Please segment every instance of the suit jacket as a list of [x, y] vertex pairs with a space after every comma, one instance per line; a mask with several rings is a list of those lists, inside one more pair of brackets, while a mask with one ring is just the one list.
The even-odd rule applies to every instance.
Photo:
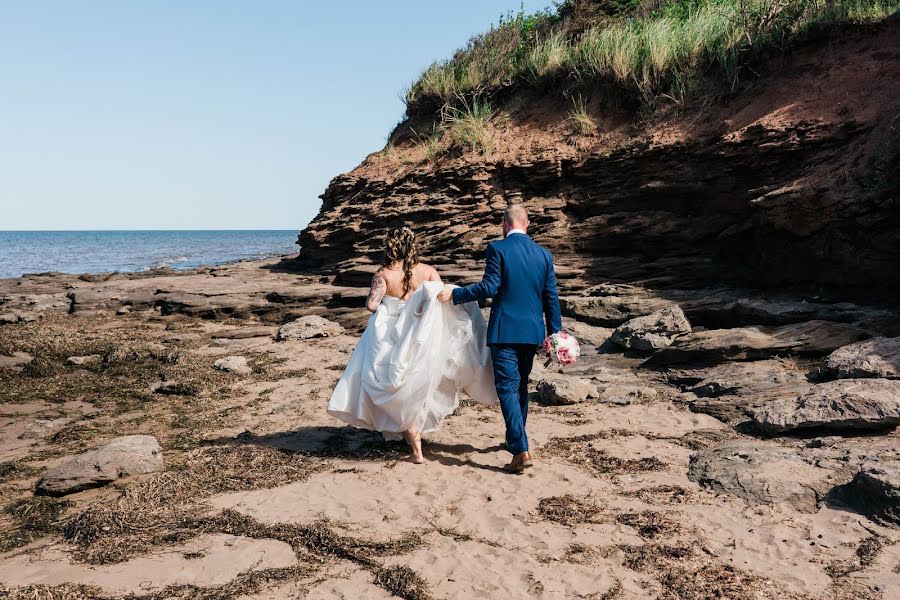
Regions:
[[481, 282], [469, 286], [454, 289], [452, 295], [454, 304], [493, 298], [487, 334], [487, 345], [512, 344], [542, 344], [545, 336], [562, 330], [556, 277], [551, 253], [524, 234], [514, 233], [501, 240], [487, 244], [485, 272]]

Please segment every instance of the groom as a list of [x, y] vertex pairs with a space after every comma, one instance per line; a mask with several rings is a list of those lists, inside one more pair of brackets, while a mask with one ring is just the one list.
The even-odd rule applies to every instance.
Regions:
[[528, 406], [528, 381], [537, 347], [541, 345], [545, 336], [561, 331], [560, 307], [552, 255], [527, 235], [528, 217], [523, 205], [513, 204], [505, 210], [502, 223], [505, 239], [487, 244], [484, 276], [480, 283], [461, 288], [444, 287], [438, 298], [445, 302], [451, 300], [456, 304], [493, 298], [487, 334], [487, 343], [491, 350], [496, 388], [506, 426], [506, 448], [514, 456], [505, 469], [516, 474], [533, 465], [525, 429]]

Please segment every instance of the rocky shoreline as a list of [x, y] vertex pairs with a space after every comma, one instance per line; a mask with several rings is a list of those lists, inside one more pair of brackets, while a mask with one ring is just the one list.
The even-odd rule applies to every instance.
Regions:
[[[340, 425], [327, 417], [323, 407], [365, 323], [366, 267], [334, 274], [297, 272], [293, 260], [265, 260], [173, 273], [92, 277], [41, 275], [0, 281], [0, 314], [17, 316], [0, 325], [0, 491], [2, 495], [0, 584], [10, 598], [205, 598], [362, 597], [453, 598], [476, 592], [494, 597], [715, 598], [890, 598], [900, 587], [900, 356], [900, 310], [735, 288], [657, 292], [641, 285], [590, 285], [575, 266], [560, 266], [565, 327], [581, 341], [584, 357], [564, 371], [536, 369], [531, 424], [540, 466], [522, 478], [500, 473], [502, 424], [496, 410], [465, 401], [443, 431], [426, 441], [426, 467], [406, 463], [404, 447]], [[481, 276], [475, 265], [438, 265], [448, 279], [463, 284]]]

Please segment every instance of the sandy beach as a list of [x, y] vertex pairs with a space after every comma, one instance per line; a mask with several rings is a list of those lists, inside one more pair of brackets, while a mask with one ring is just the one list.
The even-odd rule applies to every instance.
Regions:
[[[181, 273], [102, 277], [34, 276], [1, 282], [5, 313], [15, 310], [21, 322], [0, 326], [3, 398], [0, 417], [3, 506], [0, 581], [11, 598], [437, 598], [891, 598], [900, 588], [900, 535], [897, 528], [841, 504], [832, 491], [848, 484], [866, 459], [897, 460], [898, 434], [890, 429], [863, 435], [827, 433], [773, 438], [741, 433], [724, 421], [690, 408], [693, 395], [675, 382], [695, 365], [650, 369], [645, 358], [608, 349], [611, 330], [566, 317], [566, 327], [579, 337], [585, 356], [561, 375], [536, 367], [532, 382], [559, 377], [589, 381], [597, 393], [572, 405], [551, 405], [536, 397], [528, 424], [538, 465], [520, 477], [505, 473], [500, 411], [465, 399], [442, 431], [425, 439], [426, 465], [410, 464], [406, 447], [331, 420], [323, 409], [365, 322], [364, 288], [337, 287], [316, 277], [280, 272], [277, 263], [263, 260]], [[154, 436], [164, 465], [145, 473], [92, 483], [80, 491], [35, 495], [35, 486], [54, 467], [121, 436]], [[345, 328], [338, 336], [278, 340], [279, 325], [316, 314]], [[775, 357], [746, 364], [777, 366], [785, 373], [807, 373], [815, 358]], [[736, 475], [720, 465], [701, 470], [703, 453], [722, 448]], [[249, 369], [219, 370], [213, 364], [226, 356], [244, 357]]]

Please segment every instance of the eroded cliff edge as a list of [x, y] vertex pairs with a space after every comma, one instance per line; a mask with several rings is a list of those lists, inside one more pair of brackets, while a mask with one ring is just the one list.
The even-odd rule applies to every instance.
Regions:
[[497, 212], [510, 201], [521, 201], [531, 210], [533, 237], [553, 250], [562, 270], [572, 269], [580, 288], [603, 283], [633, 283], [656, 289], [734, 285], [764, 289], [782, 289], [889, 303], [900, 287], [900, 207], [897, 199], [900, 146], [900, 99], [895, 88], [900, 76], [900, 24], [895, 20], [874, 26], [828, 33], [786, 55], [767, 60], [754, 83], [729, 100], [710, 99], [702, 106], [672, 107], [645, 118], [598, 88], [585, 94], [586, 108], [594, 117], [597, 129], [586, 134], [575, 132], [567, 114], [573, 100], [545, 90], [523, 92], [504, 100], [491, 126], [492, 150], [487, 154], [466, 151], [430, 157], [421, 119], [411, 118], [397, 126], [386, 149], [369, 156], [358, 168], [335, 178], [322, 196], [321, 212], [300, 235], [299, 266], [333, 272], [348, 282], [363, 284], [386, 228], [404, 222], [419, 231], [430, 259], [451, 272], [476, 268], [486, 240], [497, 237]]

